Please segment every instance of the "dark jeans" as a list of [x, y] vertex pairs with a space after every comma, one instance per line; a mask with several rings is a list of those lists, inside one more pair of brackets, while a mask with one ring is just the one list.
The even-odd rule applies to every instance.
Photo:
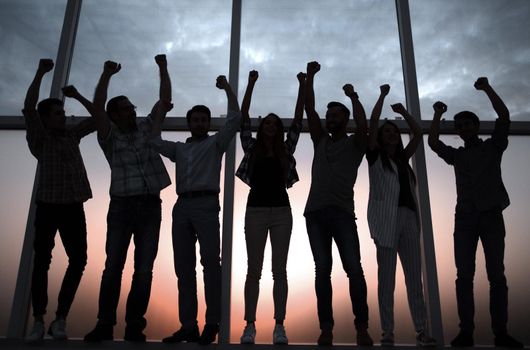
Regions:
[[173, 217], [172, 232], [174, 256], [174, 266], [178, 280], [179, 300], [179, 318], [183, 328], [188, 329], [197, 326], [197, 293], [196, 270], [196, 251], [195, 242], [199, 241], [200, 248], [201, 264], [203, 268], [206, 307], [206, 324], [218, 324], [220, 320], [221, 282], [220, 247], [219, 201], [217, 196], [205, 196], [194, 198], [179, 198], [173, 209]]
[[485, 255], [486, 269], [490, 287], [490, 310], [493, 333], [502, 333], [506, 331], [507, 317], [508, 289], [504, 269], [504, 246], [505, 230], [502, 211], [495, 211], [462, 213], [456, 212], [455, 217], [454, 249], [457, 272], [456, 286], [457, 302], [461, 330], [469, 332], [474, 331], [474, 307], [473, 284], [475, 269], [475, 262], [477, 245], [480, 238]]
[[107, 219], [106, 261], [102, 277], [99, 299], [99, 307], [98, 318], [100, 323], [116, 325], [116, 311], [119, 300], [123, 268], [126, 260], [128, 247], [132, 236], [134, 243], [134, 271], [131, 286], [126, 305], [126, 312], [125, 319], [128, 326], [143, 329], [146, 325], [145, 315], [150, 297], [153, 265], [157, 254], [161, 217], [161, 201], [158, 195], [143, 195], [143, 196], [117, 197], [111, 198]]
[[332, 286], [331, 282], [332, 260], [332, 240], [334, 240], [338, 248], [343, 266], [349, 280], [349, 289], [356, 329], [368, 327], [367, 288], [360, 260], [360, 250], [355, 217], [339, 209], [331, 208], [327, 208], [312, 212], [306, 214], [306, 222], [307, 230], [316, 268], [315, 284], [319, 322], [321, 330], [332, 330], [334, 323], [332, 305]]
[[67, 255], [69, 259], [69, 263], [65, 273], [58, 297], [58, 306], [56, 316], [65, 318], [68, 314], [83, 273], [87, 260], [87, 237], [86, 224], [83, 203], [65, 204], [57, 204], [37, 202], [35, 223], [34, 262], [31, 291], [32, 295], [33, 316], [41, 316], [45, 314], [48, 300], [47, 290], [48, 278], [48, 272], [52, 257], [51, 253], [55, 244], [55, 235], [58, 230]]

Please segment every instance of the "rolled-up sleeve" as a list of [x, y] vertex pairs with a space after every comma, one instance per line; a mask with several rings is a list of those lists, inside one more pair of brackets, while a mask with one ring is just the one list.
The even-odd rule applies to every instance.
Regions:
[[234, 111], [228, 111], [226, 123], [219, 131], [216, 135], [216, 143], [223, 151], [227, 149], [230, 142], [237, 132], [239, 128], [241, 120], [241, 113]]

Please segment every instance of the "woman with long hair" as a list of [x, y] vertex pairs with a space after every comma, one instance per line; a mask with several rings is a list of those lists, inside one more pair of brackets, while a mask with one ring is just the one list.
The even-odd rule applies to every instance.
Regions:
[[258, 71], [250, 71], [248, 83], [242, 104], [241, 142], [245, 155], [236, 173], [238, 177], [250, 187], [245, 217], [245, 236], [248, 266], [244, 292], [245, 304], [245, 319], [247, 323], [241, 338], [242, 344], [254, 344], [256, 332], [255, 324], [259, 287], [266, 243], [269, 232], [271, 240], [273, 285], [274, 315], [276, 323], [273, 334], [273, 344], [288, 344], [288, 339], [283, 325], [288, 291], [286, 265], [292, 227], [292, 217], [289, 198], [286, 190], [299, 180], [295, 167], [296, 162], [293, 156], [302, 126], [305, 79], [305, 73], [298, 73], [299, 88], [294, 117], [285, 140], [283, 123], [276, 114], [271, 113], [261, 120], [256, 137], [252, 138], [249, 113], [252, 92], [258, 77]]
[[421, 276], [420, 232], [418, 206], [415, 191], [415, 176], [409, 164], [409, 160], [415, 152], [422, 138], [422, 133], [419, 126], [401, 103], [391, 105], [392, 110], [403, 117], [413, 133], [408, 144], [404, 148], [399, 129], [395, 123], [388, 121], [379, 126], [379, 121], [384, 100], [390, 90], [389, 85], [381, 85], [380, 95], [373, 109], [370, 122], [367, 158], [369, 165], [369, 174], [370, 188], [368, 208], [368, 222], [371, 234], [377, 248], [378, 276], [378, 299], [382, 333], [381, 346], [394, 346], [394, 316], [393, 311], [396, 267], [398, 254], [403, 268], [409, 306], [416, 332], [417, 346], [434, 346], [437, 342], [428, 334], [426, 315]]

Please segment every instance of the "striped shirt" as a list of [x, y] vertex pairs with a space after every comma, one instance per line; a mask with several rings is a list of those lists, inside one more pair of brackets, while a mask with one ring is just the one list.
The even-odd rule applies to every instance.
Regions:
[[22, 110], [26, 126], [26, 137], [30, 151], [38, 161], [39, 170], [38, 174], [37, 200], [42, 202], [59, 204], [76, 203], [82, 203], [92, 197], [92, 193], [79, 147], [81, 138], [95, 131], [95, 124], [92, 118], [79, 123], [75, 126], [60, 132], [48, 130], [44, 127], [36, 110]]
[[111, 128], [106, 138], [98, 140], [100, 145], [111, 168], [111, 176], [110, 195], [123, 197], [130, 196], [148, 194], [157, 194], [171, 183], [168, 173], [159, 154], [148, 145], [152, 124], [152, 120], [149, 116], [137, 122], [137, 130], [130, 132], [123, 132], [115, 125], [111, 122]]

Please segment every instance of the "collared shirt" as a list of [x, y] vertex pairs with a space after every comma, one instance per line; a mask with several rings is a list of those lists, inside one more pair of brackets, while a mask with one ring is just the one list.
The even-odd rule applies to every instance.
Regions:
[[69, 203], [82, 203], [92, 197], [92, 193], [79, 147], [80, 139], [96, 130], [94, 120], [90, 118], [64, 131], [65, 133], [48, 130], [44, 127], [36, 110], [22, 110], [25, 120], [27, 132], [26, 137], [30, 151], [38, 159], [39, 172], [37, 192], [37, 200], [48, 203], [64, 204]]
[[[256, 139], [252, 137], [252, 133], [249, 123], [242, 125], [240, 136], [242, 146], [245, 153], [243, 158], [237, 170], [236, 175], [238, 177], [245, 183], [251, 187], [252, 166], [250, 166], [250, 162], [256, 143]], [[290, 127], [285, 142], [285, 146], [288, 162], [286, 172], [285, 184], [288, 189], [295, 183], [300, 180], [296, 170], [296, 161], [293, 155], [296, 149], [297, 144], [302, 127], [301, 123], [293, 122]]]
[[315, 147], [315, 152], [312, 167], [312, 178], [310, 190], [304, 213], [304, 214], [330, 207], [345, 211], [354, 216], [354, 194], [353, 188], [356, 180], [358, 169], [364, 156], [365, 150], [358, 147], [355, 141], [355, 135], [346, 136], [336, 141], [331, 140], [330, 134], [324, 133]]
[[149, 139], [152, 126], [152, 120], [149, 116], [137, 123], [137, 130], [129, 132], [124, 132], [111, 122], [111, 129], [105, 139], [98, 139], [99, 143], [111, 168], [111, 176], [110, 195], [121, 197], [148, 194], [153, 194], [157, 195], [162, 189], [170, 185], [171, 181], [161, 158], [159, 154], [149, 146]]
[[227, 115], [227, 120], [225, 124], [218, 132], [199, 141], [193, 141], [190, 139], [185, 143], [162, 140], [160, 136], [151, 139], [151, 144], [152, 148], [175, 163], [176, 173], [176, 190], [177, 194], [195, 191], [220, 191], [220, 177], [221, 163], [223, 155], [237, 131], [240, 123], [241, 115], [239, 112], [229, 111]]
[[448, 164], [454, 166], [457, 192], [457, 203], [456, 212], [485, 211], [496, 209], [504, 210], [509, 204], [509, 197], [502, 180], [501, 167], [502, 156], [508, 145], [508, 137], [510, 121], [497, 118], [492, 136], [484, 141], [478, 138], [468, 143], [464, 147], [454, 148], [439, 141], [440, 146], [437, 154]]

